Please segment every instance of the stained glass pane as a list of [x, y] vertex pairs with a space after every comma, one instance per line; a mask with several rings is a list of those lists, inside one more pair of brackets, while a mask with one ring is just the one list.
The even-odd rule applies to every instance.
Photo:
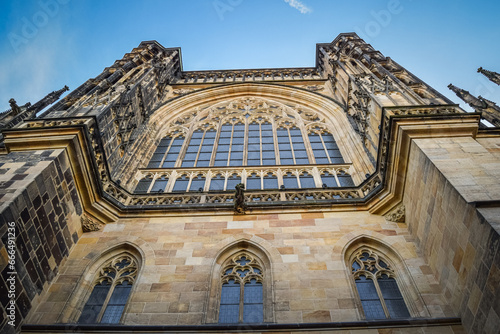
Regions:
[[261, 189], [261, 180], [260, 176], [256, 176], [252, 175], [253, 176], [247, 177], [246, 189]]
[[312, 176], [308, 174], [306, 174], [300, 176], [301, 188], [312, 188], [316, 187], [315, 184], [314, 180]]
[[278, 181], [276, 176], [270, 175], [272, 176], [265, 176], [263, 180], [264, 182], [264, 189], [278, 189]]
[[181, 192], [182, 191], [186, 191], [189, 181], [189, 180], [186, 176], [182, 176], [182, 177], [177, 179], [174, 185], [173, 190], [173, 191], [177, 191]]
[[215, 176], [217, 177], [212, 177], [211, 181], [210, 182], [210, 186], [209, 190], [214, 191], [219, 191], [223, 190], [225, 179], [225, 178], [220, 175]]
[[346, 174], [338, 174], [337, 176], [341, 187], [353, 187], [354, 185], [354, 183], [350, 175]]
[[222, 285], [221, 294], [221, 298], [219, 314], [219, 323], [238, 323], [239, 319], [239, 313], [240, 291], [240, 285], [233, 280], [229, 280], [229, 282]]
[[83, 309], [82, 313], [78, 321], [78, 323], [88, 324], [92, 323], [96, 323], [97, 318], [105, 300], [110, 289], [111, 285], [107, 281], [102, 283], [94, 286], [94, 288], [86, 304]]
[[324, 184], [328, 187], [337, 187], [337, 183], [335, 179], [335, 176], [327, 172], [326, 172], [321, 176], [322, 180], [323, 184]]
[[411, 317], [396, 282], [394, 278], [388, 278], [386, 276], [378, 279], [378, 283], [391, 318], [406, 318]]
[[386, 319], [385, 314], [381, 305], [380, 300], [363, 300], [361, 301], [364, 313], [367, 320], [372, 319]]
[[241, 178], [238, 176], [232, 176], [228, 178], [227, 183], [226, 190], [230, 191], [234, 191], [237, 184], [241, 183]]
[[245, 284], [244, 289], [244, 296], [243, 303], [244, 301], [243, 312], [243, 322], [248, 323], [258, 323], [263, 322], [263, 288], [262, 283], [258, 282], [253, 278], [249, 283]]
[[205, 178], [202, 176], [196, 176], [198, 177], [193, 178], [191, 182], [190, 191], [199, 191], [204, 189], [205, 182]]
[[150, 184], [152, 181], [151, 179], [145, 178], [139, 181], [136, 187], [135, 192], [140, 193], [146, 193], [149, 188]]
[[164, 191], [166, 187], [168, 182], [168, 178], [160, 178], [156, 179], [154, 184], [151, 190], [151, 192], [155, 192]]
[[364, 276], [360, 276], [359, 279], [356, 279], [356, 284], [357, 288], [366, 318], [367, 319], [385, 319], [386, 317], [376, 290], [374, 282], [370, 279], [368, 279]]
[[283, 183], [285, 187], [285, 188], [290, 189], [298, 188], [298, 183], [297, 178], [296, 176], [291, 174], [292, 173], [288, 173], [288, 174], [283, 176]]
[[116, 285], [107, 306], [102, 318], [101, 323], [119, 323], [121, 317], [130, 293], [131, 291], [132, 285], [125, 281], [122, 284]]

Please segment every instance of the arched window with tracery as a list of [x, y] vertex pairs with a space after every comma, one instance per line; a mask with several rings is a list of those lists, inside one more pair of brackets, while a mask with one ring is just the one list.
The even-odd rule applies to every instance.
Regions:
[[[344, 159], [335, 139], [336, 132], [332, 125], [316, 112], [303, 107], [286, 105], [275, 101], [266, 101], [255, 98], [240, 98], [230, 101], [225, 101], [195, 112], [187, 112], [172, 120], [166, 128], [165, 133], [146, 168], [158, 168], [175, 169], [178, 175], [193, 173], [192, 168], [205, 168], [210, 170], [211, 175], [223, 174], [225, 179], [225, 186], [207, 184], [204, 189], [211, 191], [234, 191], [234, 182], [226, 176], [231, 174], [246, 175], [241, 170], [252, 166], [264, 184], [260, 186], [256, 177], [242, 177], [247, 190], [270, 190], [277, 189], [282, 185], [284, 189], [321, 187], [324, 183], [329, 187], [354, 187], [350, 172], [344, 173], [337, 178], [333, 176], [321, 183], [321, 176], [315, 166], [324, 169], [349, 171], [351, 164]], [[198, 191], [201, 187], [194, 188], [188, 186], [189, 176], [169, 180], [168, 192]], [[300, 176], [296, 185], [293, 177], [281, 178], [282, 173], [277, 170], [283, 166], [294, 169], [293, 174]], [[159, 191], [159, 186], [150, 187], [145, 191], [148, 184], [140, 180], [135, 192], [148, 193]], [[220, 177], [208, 178], [207, 182], [220, 182]], [[271, 177], [266, 177], [270, 172], [277, 177], [278, 183]], [[334, 168], [325, 165], [342, 165]]]
[[410, 314], [400, 289], [396, 280], [396, 273], [388, 261], [380, 254], [368, 248], [363, 248], [356, 252], [354, 258], [351, 263], [352, 274], [365, 317], [367, 319], [404, 318], [409, 318]]
[[264, 277], [263, 266], [256, 257], [247, 252], [239, 252], [228, 260], [222, 267], [221, 280], [221, 289], [219, 311], [219, 323], [262, 323], [264, 320], [264, 296], [263, 285]]
[[101, 323], [114, 324], [119, 323], [130, 295], [132, 288], [137, 276], [138, 268], [136, 260], [131, 256], [127, 254], [122, 254], [107, 261], [100, 267], [92, 284], [93, 287], [79, 318], [78, 323], [88, 324], [95, 323]]

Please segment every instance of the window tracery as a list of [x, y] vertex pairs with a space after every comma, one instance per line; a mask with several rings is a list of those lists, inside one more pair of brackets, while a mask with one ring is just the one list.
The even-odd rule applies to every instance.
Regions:
[[[147, 168], [162, 168], [175, 169], [170, 177], [155, 181], [152, 186], [145, 177], [138, 182], [135, 192], [142, 193], [198, 191], [202, 188], [208, 191], [233, 191], [236, 184], [244, 182], [247, 190], [259, 190], [307, 188], [336, 187], [353, 187], [354, 183], [348, 170], [351, 165], [345, 163], [333, 135], [333, 131], [327, 127], [324, 117], [313, 111], [297, 106], [291, 106], [272, 101], [266, 101], [255, 98], [240, 98], [180, 115], [171, 122], [150, 161]], [[341, 175], [324, 175], [325, 181], [321, 180], [323, 176], [315, 166], [322, 168], [334, 164], [338, 170], [340, 164], [346, 165]], [[205, 176], [192, 176], [196, 168], [204, 168]], [[294, 169], [283, 174], [280, 168], [288, 165]], [[252, 168], [251, 173], [244, 168]], [[196, 187], [190, 186], [193, 181]]]
[[264, 307], [263, 286], [264, 276], [263, 267], [255, 257], [246, 252], [241, 252], [231, 258], [229, 262], [222, 268], [221, 279], [221, 295], [219, 309], [219, 323], [260, 323], [264, 321]]
[[123, 254], [104, 263], [99, 270], [97, 276], [93, 282], [93, 289], [83, 309], [78, 321], [80, 323], [88, 324], [95, 323], [119, 323], [123, 313], [133, 285], [137, 276], [138, 268], [137, 264], [134, 258], [127, 254]]
[[367, 248], [363, 248], [356, 252], [351, 264], [352, 273], [360, 300], [366, 319], [405, 318], [409, 318], [410, 314], [404, 300], [396, 281], [396, 274], [389, 262], [380, 255], [372, 250]]

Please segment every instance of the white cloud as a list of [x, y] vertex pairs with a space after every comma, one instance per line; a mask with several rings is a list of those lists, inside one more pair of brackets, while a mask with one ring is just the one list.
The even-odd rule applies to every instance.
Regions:
[[287, 3], [292, 7], [300, 11], [300, 13], [304, 14], [312, 12], [312, 10], [300, 1], [298, 0], [283, 0]]

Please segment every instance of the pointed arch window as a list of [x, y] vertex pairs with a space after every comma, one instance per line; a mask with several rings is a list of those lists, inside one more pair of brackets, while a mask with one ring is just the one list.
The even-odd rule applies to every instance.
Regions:
[[219, 323], [262, 323], [264, 320], [264, 303], [263, 282], [264, 278], [263, 267], [255, 257], [245, 252], [241, 252], [231, 258], [222, 269], [222, 280], [221, 295], [219, 309]]
[[114, 324], [119, 323], [121, 318], [131, 291], [132, 287], [137, 275], [137, 264], [134, 258], [126, 254], [124, 254], [106, 262], [99, 270], [96, 278], [93, 283], [93, 289], [85, 305], [79, 318], [78, 322], [83, 324], [100, 323]]
[[379, 254], [369, 249], [362, 249], [356, 253], [355, 257], [351, 265], [353, 276], [364, 314], [367, 319], [404, 318], [409, 318], [410, 314], [403, 297], [397, 284], [395, 271], [391, 267], [388, 262]]

